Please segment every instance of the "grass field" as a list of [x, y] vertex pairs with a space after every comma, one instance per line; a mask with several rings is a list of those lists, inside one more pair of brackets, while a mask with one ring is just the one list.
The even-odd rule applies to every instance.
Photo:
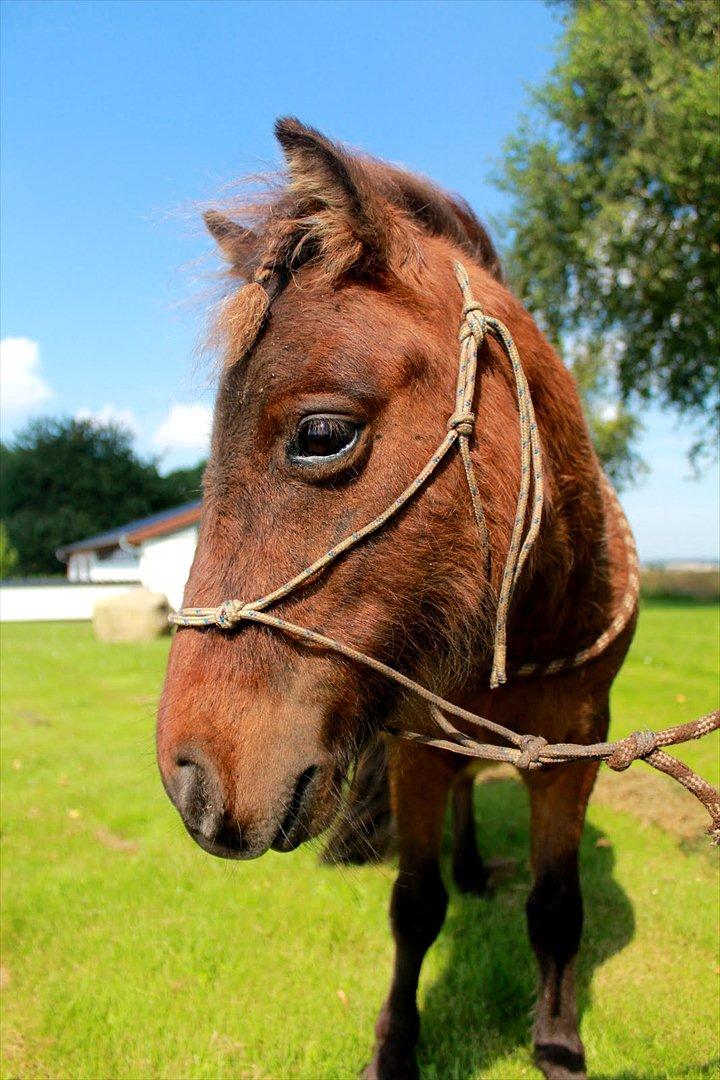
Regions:
[[[142, 647], [100, 645], [86, 624], [6, 625], [2, 646], [3, 745], [3, 1077], [100, 1078], [341, 1078], [355, 1076], [369, 1056], [373, 1019], [386, 990], [392, 952], [386, 914], [393, 868], [320, 869], [314, 848], [237, 865], [211, 859], [192, 844], [163, 793], [154, 764], [153, 713], [167, 651], [166, 640]], [[602, 779], [590, 811], [582, 855], [588, 924], [579, 972], [582, 1023], [591, 1076], [608, 1078], [715, 1077], [718, 1069], [718, 862], [701, 837], [705, 822], [690, 797], [640, 764], [627, 773]], [[491, 901], [461, 898], [452, 889], [448, 921], [423, 970], [421, 1067], [424, 1078], [533, 1077], [528, 1037], [535, 975], [522, 914], [528, 887], [526, 802], [522, 785], [506, 777], [476, 785], [476, 802], [484, 854], [518, 858], [518, 872]], [[614, 734], [692, 719], [717, 701], [718, 612], [715, 606], [646, 602], [633, 652], [614, 694]], [[686, 747], [681, 756], [718, 782], [718, 744], [716, 738]]]

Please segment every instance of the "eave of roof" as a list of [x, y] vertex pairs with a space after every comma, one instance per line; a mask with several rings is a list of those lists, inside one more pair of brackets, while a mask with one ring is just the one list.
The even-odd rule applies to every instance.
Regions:
[[183, 528], [199, 519], [201, 508], [201, 501], [192, 501], [125, 524], [117, 528], [65, 545], [57, 550], [56, 555], [62, 561], [66, 561], [69, 555], [107, 549], [119, 546], [121, 542], [135, 543], [152, 536], [158, 536]]
[[197, 522], [201, 515], [201, 504], [199, 503], [178, 513], [169, 521], [161, 521], [154, 524], [150, 523], [125, 534], [125, 538], [128, 543], [135, 545], [149, 539], [164, 535], [169, 532], [177, 531]]

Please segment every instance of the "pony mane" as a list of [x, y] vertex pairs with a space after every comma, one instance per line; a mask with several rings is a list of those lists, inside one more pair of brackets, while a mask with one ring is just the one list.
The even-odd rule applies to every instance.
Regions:
[[487, 230], [465, 199], [454, 193], [447, 192], [428, 179], [399, 167], [371, 158], [357, 158], [362, 164], [378, 191], [392, 204], [404, 212], [427, 233], [450, 240], [498, 280], [504, 280], [498, 254]]
[[[329, 278], [336, 279], [360, 262], [360, 250], [342, 230], [340, 208], [320, 206], [289, 171], [284, 173], [247, 177], [248, 193], [226, 201], [220, 215], [213, 211], [206, 215], [206, 222], [223, 248], [219, 230], [237, 229], [233, 257], [224, 250], [231, 263], [229, 274], [250, 281], [262, 266], [276, 274], [290, 273], [311, 262], [326, 270]], [[463, 197], [444, 190], [426, 178], [365, 155], [343, 152], [351, 163], [355, 179], [365, 191], [382, 200], [394, 210], [396, 224], [401, 230], [404, 223], [410, 238], [417, 231], [447, 239], [499, 281], [504, 281], [500, 259], [486, 228]], [[225, 225], [214, 227], [210, 220], [223, 218]], [[243, 248], [239, 259], [237, 247]]]
[[464, 199], [446, 192], [423, 177], [365, 155], [354, 153], [291, 117], [278, 120], [275, 131], [285, 156], [287, 170], [274, 178], [250, 178], [253, 194], [227, 202], [222, 212], [213, 209], [205, 214], [205, 221], [229, 265], [229, 278], [249, 283], [222, 306], [214, 339], [227, 342], [226, 362], [233, 363], [255, 343], [271, 303], [295, 272], [310, 264], [331, 287], [347, 274], [373, 281], [420, 279], [424, 261], [421, 234], [445, 238], [497, 280], [502, 281], [501, 263], [487, 231]]

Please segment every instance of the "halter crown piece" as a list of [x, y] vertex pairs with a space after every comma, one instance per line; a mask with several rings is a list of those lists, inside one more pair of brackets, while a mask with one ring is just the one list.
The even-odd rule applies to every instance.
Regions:
[[[244, 622], [260, 623], [373, 669], [428, 702], [431, 717], [444, 739], [407, 731], [392, 731], [398, 737], [471, 757], [507, 762], [526, 769], [581, 759], [604, 760], [615, 770], [625, 769], [634, 759], [641, 759], [678, 780], [703, 802], [711, 816], [710, 833], [715, 843], [720, 843], [720, 794], [681, 762], [664, 753], [660, 747], [696, 738], [720, 728], [720, 711], [659, 733], [639, 732], [620, 742], [587, 745], [565, 744], [550, 745], [542, 737], [523, 735], [453, 704], [402, 673], [344, 643], [269, 613], [267, 609], [328, 569], [337, 559], [385, 526], [409, 502], [420, 493], [456, 442], [463, 464], [480, 541], [482, 565], [487, 571], [490, 559], [488, 531], [470, 451], [475, 424], [474, 401], [478, 351], [489, 333], [500, 343], [510, 362], [516, 386], [520, 436], [520, 485], [514, 523], [502, 577], [497, 609], [490, 686], [493, 690], [506, 682], [507, 622], [513, 592], [538, 535], [542, 517], [544, 494], [542, 450], [528, 383], [513, 339], [505, 324], [486, 314], [473, 296], [466, 268], [459, 261], [453, 265], [463, 301], [455, 408], [449, 419], [445, 436], [423, 469], [385, 511], [322, 555], [293, 578], [261, 598], [252, 601], [228, 600], [216, 607], [184, 608], [168, 617], [179, 628], [215, 627], [227, 631]], [[636, 608], [639, 588], [637, 555], [631, 531], [609, 483], [603, 478], [621, 523], [628, 564], [627, 586], [620, 608], [610, 625], [589, 647], [548, 664], [528, 663], [513, 670], [519, 676], [550, 674], [580, 666], [603, 653], [627, 625]], [[510, 746], [485, 745], [459, 731], [447, 718], [447, 714], [503, 738]], [[245, 288], [255, 290], [264, 285], [258, 279]], [[530, 521], [524, 531], [530, 501]], [[256, 324], [255, 333], [259, 332], [262, 317]], [[268, 296], [263, 318], [271, 300]]]

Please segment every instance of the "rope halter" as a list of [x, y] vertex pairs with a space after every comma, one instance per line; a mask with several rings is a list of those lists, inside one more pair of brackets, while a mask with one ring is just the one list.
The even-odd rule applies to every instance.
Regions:
[[[475, 429], [474, 401], [479, 349], [488, 334], [492, 334], [506, 350], [515, 377], [520, 425], [521, 480], [513, 531], [502, 579], [496, 620], [494, 652], [490, 684], [493, 689], [506, 681], [506, 625], [513, 591], [539, 531], [543, 505], [542, 456], [532, 400], [516, 347], [508, 330], [500, 321], [487, 316], [473, 296], [467, 272], [458, 261], [453, 266], [464, 303], [459, 334], [460, 354], [454, 411], [447, 424], [447, 433], [428, 463], [415, 479], [381, 515], [334, 547], [304, 571], [269, 594], [249, 603], [230, 600], [215, 608], [184, 608], [169, 619], [180, 627], [214, 625], [224, 630], [230, 629], [245, 619], [249, 619], [302, 586], [309, 578], [326, 569], [344, 553], [381, 528], [411, 499], [416, 495], [435, 471], [454, 443], [458, 443], [480, 540], [483, 572], [489, 572], [490, 548], [486, 521], [470, 451], [470, 441]], [[522, 539], [531, 488], [533, 492], [532, 518], [526, 536]]]
[[[520, 482], [516, 512], [502, 577], [496, 617], [490, 688], [506, 683], [507, 621], [514, 590], [538, 536], [543, 512], [544, 490], [542, 451], [530, 392], [514, 340], [502, 321], [486, 315], [474, 297], [465, 267], [457, 261], [453, 269], [464, 300], [459, 334], [460, 354], [454, 410], [448, 421], [446, 435], [422, 470], [385, 511], [322, 555], [314, 563], [265, 596], [248, 603], [233, 598], [216, 607], [183, 608], [168, 618], [180, 628], [214, 626], [227, 632], [243, 622], [256, 622], [351, 660], [389, 678], [428, 703], [432, 719], [444, 739], [404, 730], [393, 733], [404, 739], [475, 758], [509, 762], [522, 769], [536, 769], [549, 764], [581, 760], [606, 760], [614, 770], [624, 769], [639, 757], [675, 778], [702, 801], [712, 817], [711, 837], [720, 842], [720, 802], [716, 790], [681, 763], [658, 748], [697, 737], [720, 727], [720, 713], [712, 713], [693, 723], [659, 733], [641, 732], [617, 743], [549, 745], [543, 737], [520, 734], [451, 703], [402, 673], [344, 643], [269, 613], [267, 609], [329, 568], [338, 558], [387, 525], [422, 489], [457, 442], [466, 477], [481, 547], [482, 569], [489, 574], [490, 554], [488, 532], [469, 445], [475, 429], [474, 402], [478, 352], [488, 335], [493, 335], [509, 358], [515, 382], [520, 430]], [[574, 654], [544, 665], [529, 663], [517, 669], [516, 675], [551, 674], [581, 665], [603, 653], [627, 626], [636, 609], [638, 590], [637, 557], [630, 529], [609, 484], [605, 481], [622, 527], [628, 561], [628, 583], [620, 609], [609, 627], [590, 645]], [[463, 733], [447, 719], [448, 715], [501, 737], [509, 746], [487, 745]], [[270, 298], [261, 307], [264, 318]], [[260, 289], [261, 281], [245, 288]]]

